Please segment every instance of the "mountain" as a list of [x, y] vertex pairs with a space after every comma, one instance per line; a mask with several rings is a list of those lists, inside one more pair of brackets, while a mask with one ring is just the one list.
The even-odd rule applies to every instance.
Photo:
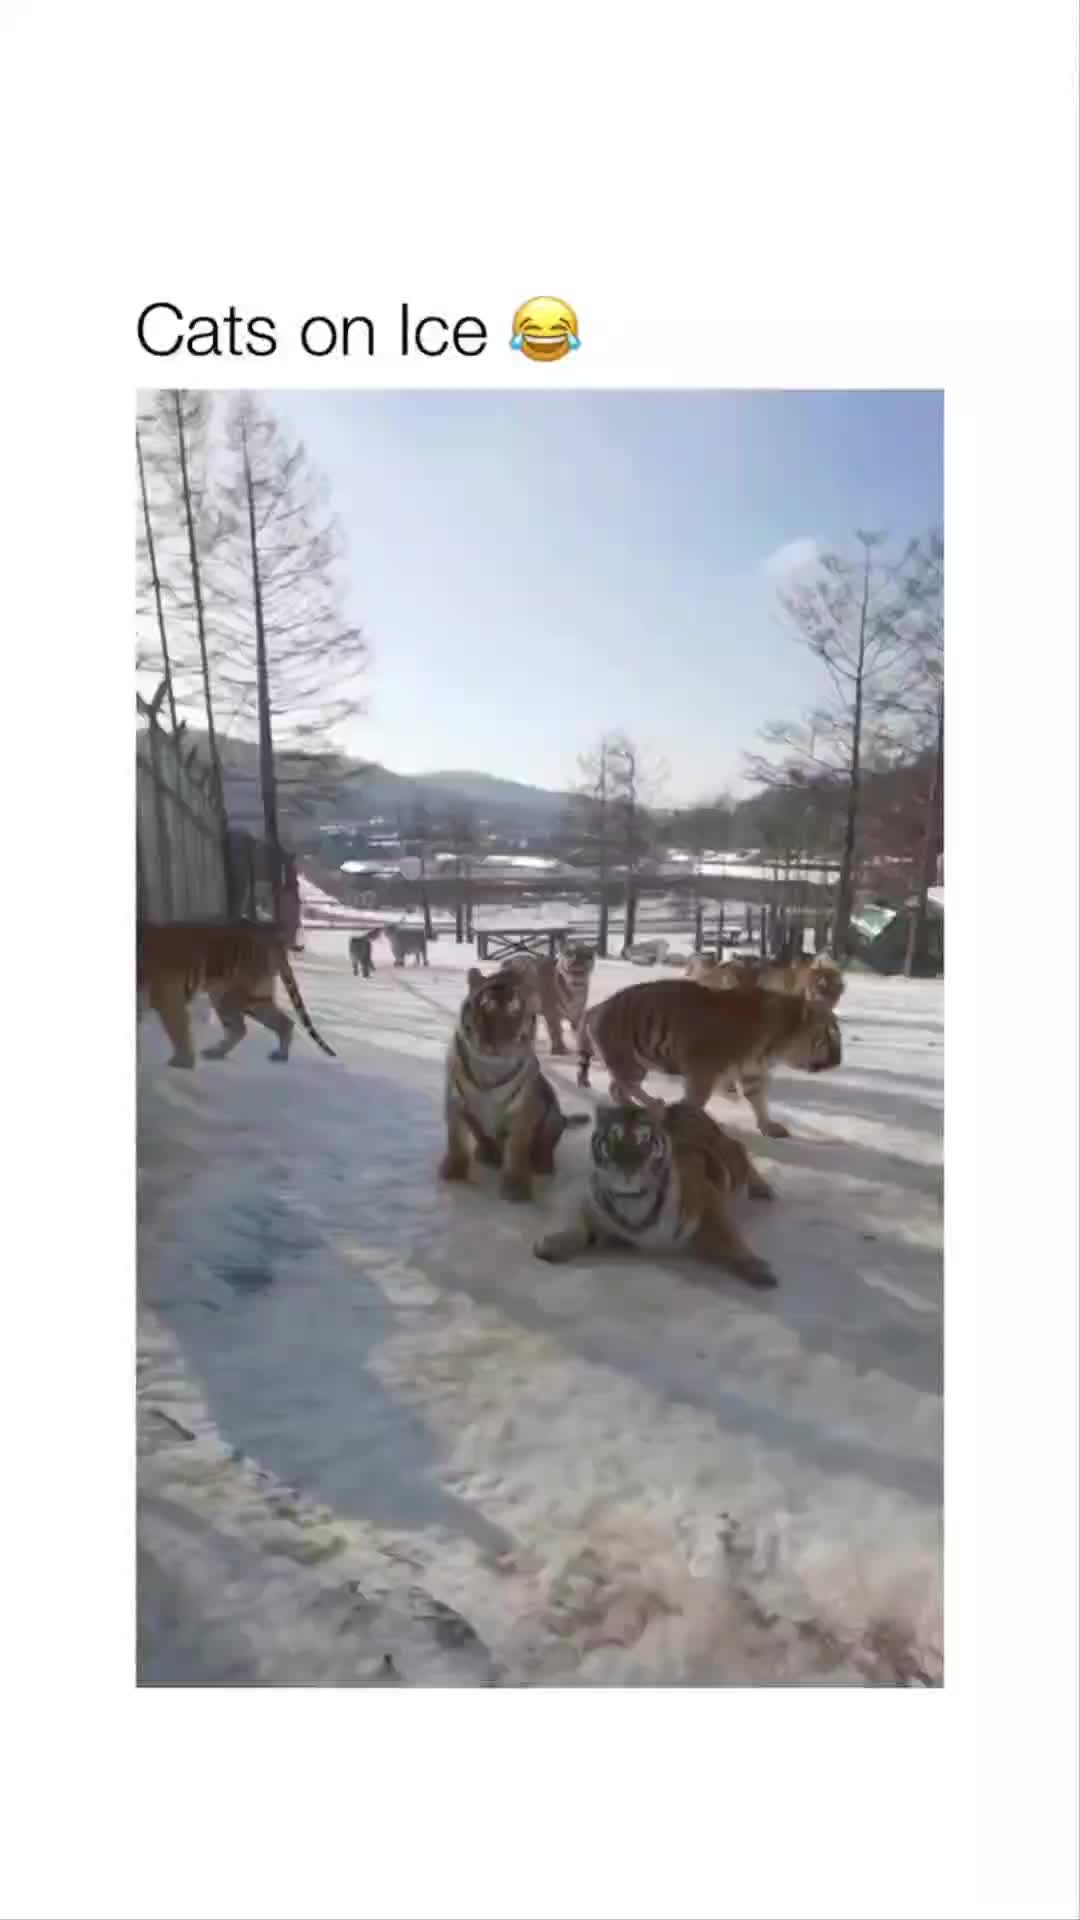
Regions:
[[[418, 804], [436, 821], [446, 823], [467, 809], [478, 824], [504, 835], [539, 835], [555, 826], [564, 806], [561, 793], [472, 771], [440, 771], [415, 775], [400, 774], [388, 768], [342, 758], [342, 778], [321, 782], [317, 808], [299, 810], [290, 798], [287, 764], [279, 769], [279, 818], [283, 832], [298, 839], [320, 823], [364, 822], [378, 817], [406, 831]], [[254, 742], [233, 738], [221, 742], [226, 808], [232, 824], [261, 831], [261, 801], [258, 783], [258, 751]], [[207, 764], [205, 735], [190, 730], [185, 743], [198, 748], [200, 763]], [[303, 767], [303, 756], [296, 756], [291, 765]]]
[[421, 785], [434, 787], [460, 795], [480, 810], [488, 808], [518, 808], [526, 813], [540, 815], [547, 820], [556, 819], [565, 806], [565, 795], [561, 792], [470, 770], [440, 770], [413, 776]]

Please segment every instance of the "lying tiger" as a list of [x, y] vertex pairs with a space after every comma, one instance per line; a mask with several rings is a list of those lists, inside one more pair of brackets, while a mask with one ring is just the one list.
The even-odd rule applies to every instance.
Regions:
[[[718, 962], [704, 955], [696, 955], [686, 970], [686, 976], [715, 991], [759, 987], [769, 991], [809, 997], [831, 1009], [837, 1005], [845, 989], [844, 976], [838, 964], [825, 952], [812, 956], [800, 956], [786, 964], [752, 956], [737, 957], [725, 962]], [[742, 1090], [755, 1113], [760, 1131], [772, 1137], [787, 1137], [790, 1131], [782, 1123], [771, 1118], [768, 1111], [768, 1071], [749, 1080], [742, 1076]], [[738, 1098], [740, 1083], [738, 1076], [728, 1079], [722, 1090], [729, 1097]]]
[[567, 1055], [570, 1051], [563, 1038], [562, 1023], [564, 1019], [570, 1027], [576, 1045], [579, 1039], [581, 1021], [587, 1005], [590, 981], [596, 958], [595, 950], [588, 942], [565, 937], [554, 960], [548, 956], [514, 955], [503, 963], [504, 970], [516, 973], [530, 988], [547, 1027], [553, 1055]]
[[768, 1067], [774, 1059], [811, 1073], [833, 1068], [842, 1062], [839, 1024], [830, 1008], [813, 996], [795, 996], [750, 987], [716, 994], [697, 982], [676, 978], [627, 987], [588, 1011], [583, 1022], [577, 1085], [587, 1086], [592, 1053], [599, 1052], [611, 1075], [611, 1096], [618, 1104], [636, 1100], [660, 1113], [664, 1103], [647, 1099], [642, 1086], [648, 1071], [655, 1070], [684, 1077], [685, 1099], [704, 1109], [717, 1082], [738, 1075], [764, 1135], [783, 1135], [787, 1130], [768, 1116], [766, 1093]]
[[562, 1230], [544, 1236], [533, 1247], [539, 1259], [563, 1263], [589, 1248], [622, 1245], [653, 1253], [690, 1250], [711, 1263], [726, 1266], [756, 1286], [777, 1285], [774, 1270], [746, 1244], [729, 1214], [729, 1197], [744, 1187], [753, 1198], [773, 1199], [773, 1190], [753, 1165], [744, 1147], [701, 1109], [683, 1101], [654, 1112], [640, 1106], [623, 1104], [599, 1110], [591, 1142], [592, 1171], [577, 1219]]
[[447, 1054], [445, 1115], [448, 1147], [439, 1169], [444, 1180], [465, 1180], [468, 1176], [472, 1138], [479, 1163], [503, 1168], [502, 1189], [506, 1198], [523, 1202], [531, 1197], [531, 1174], [554, 1172], [554, 1150], [566, 1127], [588, 1124], [586, 1115], [563, 1116], [554, 1090], [542, 1072], [535, 1052], [536, 1004], [526, 985], [513, 971], [503, 970], [487, 977], [474, 967], [467, 973], [468, 989]]
[[280, 977], [302, 1024], [322, 1052], [337, 1057], [312, 1024], [290, 965], [284, 941], [274, 929], [266, 927], [223, 928], [205, 925], [144, 926], [137, 931], [137, 986], [159, 1017], [173, 1048], [169, 1066], [193, 1069], [195, 1061], [190, 1024], [190, 1001], [197, 990], [205, 989], [225, 1032], [221, 1041], [202, 1050], [204, 1059], [224, 1060], [246, 1033], [245, 1014], [277, 1034], [278, 1044], [268, 1057], [274, 1062], [287, 1061], [295, 1023], [274, 1001], [275, 980]]

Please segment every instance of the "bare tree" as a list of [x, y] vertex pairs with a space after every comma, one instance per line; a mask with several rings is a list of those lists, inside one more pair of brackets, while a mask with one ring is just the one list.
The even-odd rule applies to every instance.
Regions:
[[658, 796], [667, 771], [644, 754], [643, 750], [625, 733], [618, 732], [607, 736], [606, 751], [611, 784], [616, 846], [625, 872], [624, 951], [634, 944], [640, 865], [655, 845], [655, 831], [648, 807]]
[[430, 903], [427, 882], [433, 835], [433, 822], [430, 808], [423, 789], [416, 789], [406, 832], [406, 845], [420, 864], [419, 893], [426, 937], [431, 938], [433, 931]]
[[454, 800], [447, 817], [447, 827], [452, 851], [456, 857], [457, 894], [455, 908], [455, 938], [459, 945], [466, 937], [467, 903], [471, 886], [471, 864], [478, 840], [477, 822], [475, 808], [468, 800], [461, 798]]
[[[137, 531], [136, 672], [155, 669], [153, 644], [148, 642], [146, 624], [150, 605], [165, 670], [173, 728], [192, 720], [204, 727], [211, 770], [219, 801], [224, 802], [210, 669], [210, 643], [204, 587], [204, 572], [219, 529], [208, 497], [207, 470], [213, 398], [208, 394], [176, 389], [146, 395], [137, 411], [136, 444], [140, 510]], [[183, 708], [183, 722], [177, 721], [177, 707]]]
[[907, 603], [905, 626], [909, 643], [911, 672], [905, 702], [918, 730], [930, 737], [930, 766], [917, 870], [915, 906], [909, 921], [903, 973], [911, 977], [923, 942], [928, 910], [928, 897], [942, 840], [941, 828], [944, 786], [944, 537], [941, 529], [934, 530], [912, 550], [905, 580]]
[[609, 878], [615, 855], [614, 785], [607, 736], [603, 736], [592, 749], [578, 757], [579, 780], [567, 793], [567, 826], [579, 842], [589, 864], [596, 867], [599, 883], [599, 917], [598, 952], [602, 957], [607, 955], [609, 924]]
[[348, 760], [332, 736], [364, 709], [362, 683], [370, 652], [365, 636], [341, 612], [343, 542], [340, 527], [329, 508], [325, 485], [309, 461], [303, 445], [290, 442], [269, 408], [252, 394], [234, 400], [228, 422], [221, 481], [215, 496], [216, 536], [209, 579], [215, 626], [214, 674], [235, 719], [248, 728], [256, 717], [259, 743], [259, 773], [265, 830], [272, 845], [279, 837], [279, 807], [292, 816], [310, 814], [327, 802], [342, 782], [365, 771], [363, 763]]
[[839, 958], [846, 956], [855, 880], [856, 841], [863, 775], [870, 768], [886, 767], [905, 749], [896, 737], [897, 681], [910, 645], [903, 624], [908, 605], [905, 576], [915, 548], [912, 542], [896, 564], [874, 559], [886, 536], [858, 530], [855, 537], [862, 551], [857, 560], [830, 552], [822, 556], [812, 576], [780, 592], [781, 605], [792, 635], [816, 657], [827, 675], [830, 690], [826, 700], [799, 724], [774, 724], [764, 730], [764, 738], [782, 753], [782, 762], [749, 755], [747, 771], [752, 779], [792, 788], [810, 783], [816, 775], [843, 784], [844, 809], [833, 945]]

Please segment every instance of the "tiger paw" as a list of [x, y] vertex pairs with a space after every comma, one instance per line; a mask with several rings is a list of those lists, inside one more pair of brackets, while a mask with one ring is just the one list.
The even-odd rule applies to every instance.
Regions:
[[442, 1179], [448, 1181], [463, 1181], [467, 1179], [468, 1173], [468, 1160], [467, 1156], [448, 1153], [439, 1164], [438, 1172]]
[[790, 1130], [781, 1122], [770, 1119], [764, 1122], [760, 1123], [759, 1130], [764, 1136], [774, 1138], [790, 1138]]
[[192, 1070], [195, 1065], [194, 1055], [173, 1054], [168, 1063], [169, 1067]]
[[533, 1254], [539, 1259], [548, 1263], [555, 1263], [565, 1258], [559, 1247], [557, 1236], [547, 1236], [534, 1243]]
[[273, 1062], [287, 1062], [289, 1056], [287, 1052], [281, 1048], [277, 1048], [270, 1052], [267, 1058]]

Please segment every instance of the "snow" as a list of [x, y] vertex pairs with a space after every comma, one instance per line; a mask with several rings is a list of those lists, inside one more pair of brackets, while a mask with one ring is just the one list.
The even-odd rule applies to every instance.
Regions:
[[[440, 1184], [442, 1058], [474, 949], [441, 938], [427, 968], [394, 969], [380, 940], [372, 980], [353, 978], [344, 931], [307, 929], [296, 971], [313, 1019], [340, 1057], [326, 1060], [299, 1028], [288, 1067], [269, 1064], [270, 1037], [256, 1027], [228, 1062], [175, 1073], [155, 1020], [140, 1022], [140, 1656], [142, 1677], [159, 1683], [358, 1684], [888, 1684], [941, 1681], [942, 1371], [942, 983], [853, 975], [841, 1007], [846, 1061], [830, 1075], [777, 1074], [773, 1110], [794, 1129], [791, 1140], [760, 1139], [747, 1109], [718, 1097], [712, 1111], [743, 1138], [779, 1191], [773, 1207], [741, 1203], [746, 1235], [781, 1275], [777, 1292], [763, 1295], [687, 1260], [608, 1255], [552, 1269], [533, 1259], [532, 1241], [569, 1213], [587, 1164], [587, 1129], [563, 1138], [558, 1172], [526, 1207], [508, 1205], [482, 1170], [463, 1188]], [[567, 1110], [582, 1110], [607, 1084], [594, 1063], [594, 1096], [576, 1090], [573, 1059], [550, 1065]], [[638, 967], [598, 962], [592, 999], [643, 977]]]

